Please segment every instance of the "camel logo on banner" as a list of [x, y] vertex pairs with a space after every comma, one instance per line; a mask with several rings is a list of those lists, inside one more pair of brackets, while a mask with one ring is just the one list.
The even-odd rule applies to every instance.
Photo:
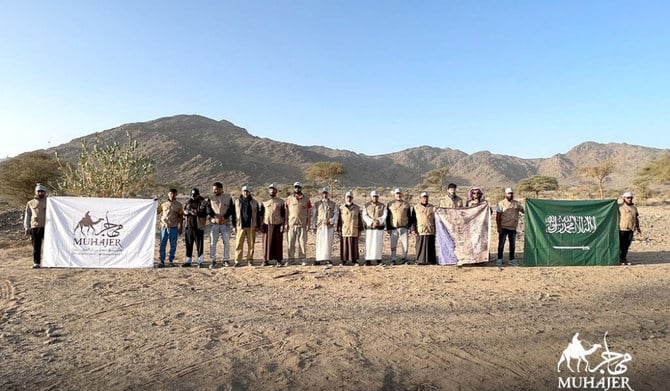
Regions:
[[65, 197], [48, 197], [45, 230], [44, 267], [84, 267], [107, 268], [152, 267], [155, 236], [155, 225], [157, 213], [157, 204], [156, 200], [140, 199]]
[[[94, 221], [90, 215], [90, 211], [87, 211], [82, 219], [77, 224], [74, 229], [75, 235], [78, 229], [81, 234], [87, 235], [91, 234], [98, 236], [104, 234], [109, 237], [116, 237], [120, 235], [120, 230], [123, 229], [123, 225], [111, 223], [108, 216], [109, 212], [108, 210], [105, 214], [106, 218], [99, 218]], [[97, 233], [95, 226], [104, 221], [102, 220], [106, 220], [101, 229]]]
[[73, 238], [75, 246], [88, 247], [101, 247], [109, 249], [115, 247], [122, 248], [120, 236], [123, 229], [123, 225], [112, 222], [109, 217], [109, 211], [105, 211], [105, 218], [97, 218], [95, 221], [88, 210], [74, 227]]
[[[618, 389], [626, 389], [633, 391], [629, 383], [629, 378], [623, 375], [627, 372], [628, 368], [626, 364], [632, 360], [632, 356], [628, 353], [615, 352], [610, 350], [607, 341], [607, 331], [603, 337], [603, 344], [595, 343], [588, 348], [584, 347], [583, 341], [579, 339], [579, 333], [575, 333], [571, 341], [563, 351], [557, 365], [557, 372], [564, 373], [569, 370], [570, 376], [558, 376], [558, 389], [579, 389], [588, 390], [599, 389], [603, 390]], [[599, 363], [597, 356], [601, 359]]]

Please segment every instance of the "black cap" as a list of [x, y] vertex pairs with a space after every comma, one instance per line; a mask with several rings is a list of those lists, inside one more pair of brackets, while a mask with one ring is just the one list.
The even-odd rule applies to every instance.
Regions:
[[450, 188], [455, 188], [453, 189], [457, 188], [457, 185], [455, 183], [449, 183], [447, 188], [449, 189]]
[[200, 194], [199, 189], [195, 188], [194, 187], [191, 191], [191, 195], [198, 195]]

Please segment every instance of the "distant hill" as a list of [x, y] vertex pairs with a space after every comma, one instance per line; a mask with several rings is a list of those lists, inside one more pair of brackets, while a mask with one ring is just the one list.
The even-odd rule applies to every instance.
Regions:
[[[342, 163], [347, 172], [341, 182], [344, 187], [373, 186], [392, 186], [412, 187], [418, 184], [426, 171], [441, 167], [448, 167], [450, 171], [446, 181], [453, 181], [463, 188], [475, 184], [489, 188], [509, 186], [528, 176], [543, 175], [556, 177], [560, 185], [575, 186], [584, 181], [576, 174], [579, 167], [597, 164], [608, 158], [617, 163], [616, 171], [607, 184], [607, 188], [618, 189], [627, 187], [640, 169], [647, 163], [669, 150], [617, 143], [601, 144], [593, 142], [579, 144], [566, 153], [544, 158], [526, 159], [483, 151], [470, 154], [455, 149], [420, 146], [388, 154], [372, 156], [320, 146], [304, 146], [253, 136], [246, 130], [224, 120], [219, 121], [196, 115], [178, 115], [145, 122], [127, 124], [97, 133], [101, 140], [125, 142], [127, 131], [139, 142], [142, 150], [155, 160], [158, 179], [162, 183], [178, 184], [183, 192], [194, 185], [208, 190], [213, 181], [222, 181], [229, 191], [245, 183], [258, 186], [272, 182], [281, 183], [305, 181], [304, 172], [312, 163], [320, 161], [333, 161]], [[75, 160], [80, 149], [81, 137], [53, 148], [65, 158]], [[92, 138], [95, 134], [84, 137]]]

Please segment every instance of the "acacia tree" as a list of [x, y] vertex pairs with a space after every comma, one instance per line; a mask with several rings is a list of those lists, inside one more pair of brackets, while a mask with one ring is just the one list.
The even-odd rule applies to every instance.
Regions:
[[600, 195], [600, 198], [603, 198], [603, 184], [606, 178], [614, 171], [615, 165], [613, 161], [609, 160], [605, 160], [600, 164], [593, 166], [589, 166], [581, 167], [578, 171], [580, 175], [584, 177], [593, 179], [597, 182]]
[[20, 205], [22, 203], [33, 194], [36, 183], [42, 183], [49, 189], [55, 189], [62, 176], [61, 172], [58, 167], [55, 157], [51, 154], [44, 151], [36, 151], [34, 152], [28, 152], [7, 160], [0, 163], [0, 183], [4, 184], [0, 188], [2, 197], [12, 204]]
[[670, 184], [670, 153], [667, 153], [657, 158], [642, 168], [638, 174], [641, 180], [645, 180], [650, 183], [653, 182], [660, 184]]
[[90, 146], [86, 138], [81, 142], [82, 148], [76, 165], [61, 160], [56, 153], [56, 158], [63, 174], [63, 179], [60, 184], [61, 189], [67, 193], [83, 196], [112, 197], [127, 197], [149, 185], [148, 180], [155, 168], [152, 160], [146, 155], [138, 151], [139, 143], [126, 132], [127, 141], [123, 146], [117, 142], [109, 144], [102, 144], [97, 135]]
[[425, 173], [422, 177], [422, 184], [427, 187], [435, 186], [435, 187], [439, 188], [440, 192], [443, 192], [443, 185], [444, 179], [449, 172], [449, 168], [443, 167], [441, 168], [434, 169]]
[[518, 191], [524, 191], [531, 192], [535, 193], [535, 197], [539, 199], [539, 192], [544, 191], [556, 190], [559, 188], [557, 179], [554, 177], [538, 175], [530, 177], [520, 180], [516, 186]]
[[309, 180], [311, 180], [317, 183], [317, 185], [324, 185], [330, 188], [331, 194], [336, 186], [335, 185], [339, 180], [340, 177], [345, 174], [346, 171], [341, 163], [333, 162], [314, 162], [305, 172], [305, 177]]

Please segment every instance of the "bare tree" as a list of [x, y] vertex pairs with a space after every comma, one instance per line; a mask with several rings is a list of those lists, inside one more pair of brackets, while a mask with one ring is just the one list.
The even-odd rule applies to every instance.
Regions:
[[600, 194], [600, 198], [603, 198], [603, 184], [606, 179], [614, 172], [615, 166], [614, 162], [610, 160], [604, 160], [601, 164], [593, 166], [587, 166], [579, 168], [578, 172], [582, 176], [588, 178], [594, 179], [598, 185], [599, 192]]
[[425, 173], [422, 177], [422, 184], [427, 187], [433, 186], [439, 189], [440, 192], [443, 192], [444, 188], [443, 186], [444, 182], [444, 179], [449, 172], [449, 168], [443, 167], [441, 168], [434, 169]]
[[317, 185], [323, 185], [329, 187], [332, 195], [336, 182], [337, 184], [341, 176], [345, 174], [345, 169], [341, 163], [333, 162], [314, 162], [305, 172], [305, 177], [309, 180], [315, 181]]

